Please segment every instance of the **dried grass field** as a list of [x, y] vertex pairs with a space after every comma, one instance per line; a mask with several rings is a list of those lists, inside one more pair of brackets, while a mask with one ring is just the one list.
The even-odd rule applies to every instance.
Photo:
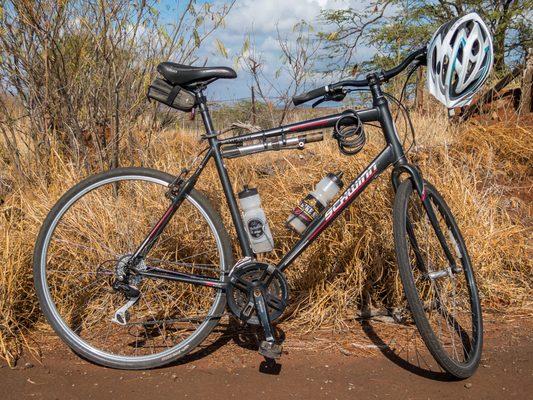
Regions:
[[[433, 114], [413, 114], [417, 143], [408, 156], [422, 169], [425, 178], [434, 184], [445, 197], [455, 215], [465, 238], [475, 269], [485, 309], [514, 310], [532, 309], [532, 234], [531, 195], [533, 147], [531, 143], [533, 120], [451, 124], [446, 117]], [[375, 308], [403, 308], [404, 302], [394, 254], [391, 207], [394, 195], [388, 174], [383, 174], [302, 256], [288, 271], [291, 293], [291, 305], [283, 320], [297, 333], [327, 326], [338, 329], [370, 301]], [[59, 146], [52, 144], [52, 156], [45, 163], [46, 172], [35, 170], [29, 182], [21, 184], [7, 163], [2, 166], [2, 203], [0, 207], [0, 258], [3, 263], [0, 273], [0, 356], [13, 363], [25, 348], [39, 348], [32, 338], [35, 331], [49, 329], [43, 322], [33, 287], [32, 272], [32, 253], [37, 233], [47, 213], [62, 194], [88, 174], [87, 169], [66, 160]], [[284, 227], [284, 222], [292, 209], [326, 173], [341, 170], [345, 172], [345, 182], [355, 178], [384, 145], [376, 128], [367, 128], [368, 143], [360, 154], [352, 157], [341, 156], [333, 140], [310, 144], [304, 151], [275, 152], [227, 161], [235, 192], [247, 183], [258, 188], [275, 240], [276, 249], [264, 259], [275, 263], [298, 238]], [[121, 165], [147, 166], [175, 174], [201, 149], [196, 132], [170, 129], [150, 134], [139, 128], [135, 135], [140, 150], [121, 160]], [[214, 167], [210, 164], [196, 187], [207, 195], [222, 215], [227, 229], [232, 235], [233, 229]], [[90, 240], [91, 235], [107, 232], [110, 238], [117, 232], [106, 231], [110, 216], [102, 213], [99, 227], [88, 227], [84, 222], [84, 212], [73, 214], [73, 223], [84, 232], [83, 240]], [[108, 197], [100, 201], [110, 203], [115, 216], [128, 209], [128, 204], [113, 204]], [[70, 288], [58, 282], [57, 292], [68, 294]]]

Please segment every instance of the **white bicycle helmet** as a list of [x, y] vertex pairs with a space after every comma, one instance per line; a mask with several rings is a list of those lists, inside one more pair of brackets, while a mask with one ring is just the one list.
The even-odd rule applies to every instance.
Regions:
[[473, 96], [486, 80], [492, 67], [493, 61], [493, 47], [490, 33], [486, 25], [477, 13], [470, 13], [444, 24], [436, 31], [428, 45], [428, 88], [431, 94], [449, 108], [460, 107], [467, 105], [471, 102]]

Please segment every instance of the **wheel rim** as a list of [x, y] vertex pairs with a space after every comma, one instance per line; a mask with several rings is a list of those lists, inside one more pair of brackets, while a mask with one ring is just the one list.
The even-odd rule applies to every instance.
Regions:
[[[143, 294], [137, 304], [130, 308], [131, 318], [128, 325], [124, 327], [111, 322], [114, 312], [128, 301], [121, 294], [112, 291], [108, 282], [116, 271], [119, 261], [134, 250], [141, 236], [145, 235], [168, 204], [163, 195], [169, 183], [161, 179], [139, 175], [112, 177], [95, 183], [78, 192], [58, 211], [45, 236], [41, 256], [41, 277], [45, 301], [55, 321], [68, 340], [84, 351], [117, 362], [144, 362], [172, 356], [177, 352], [187, 352], [194, 339], [213, 318], [223, 295], [222, 291], [179, 283], [145, 279], [137, 283]], [[146, 264], [162, 268], [203, 274], [224, 279], [222, 244], [215, 227], [205, 211], [194, 198], [188, 196], [147, 258]], [[79, 267], [80, 261], [89, 266], [80, 282], [73, 282], [72, 276], [80, 276], [79, 270], [72, 270], [74, 265]], [[174, 229], [187, 218], [195, 223], [188, 223], [184, 232]], [[112, 191], [117, 197], [102, 196], [98, 191], [105, 187], [108, 196]], [[150, 188], [141, 193], [138, 184], [134, 187], [130, 183], [141, 183]], [[80, 288], [72, 291], [73, 283], [82, 284]], [[194, 252], [198, 245], [207, 250]], [[94, 199], [91, 206], [86, 204], [89, 197]], [[136, 232], [135, 225], [144, 227]], [[89, 216], [99, 216], [89, 222]], [[95, 331], [89, 336], [89, 327]], [[136, 217], [128, 220], [125, 215]], [[136, 203], [132, 199], [143, 200]]]
[[[464, 366], [471, 363], [477, 350], [479, 330], [479, 314], [476, 302], [477, 296], [471, 267], [462, 238], [448, 217], [446, 211], [430, 190], [428, 195], [440, 226], [456, 264], [463, 270], [455, 273], [449, 267], [449, 263], [428, 218], [417, 192], [411, 190], [407, 201], [406, 220], [410, 223], [414, 233], [414, 242], [407, 231], [406, 236], [411, 278], [417, 293], [419, 304], [425, 319], [440, 347], [449, 359], [457, 365]], [[415, 251], [415, 241], [419, 251]]]

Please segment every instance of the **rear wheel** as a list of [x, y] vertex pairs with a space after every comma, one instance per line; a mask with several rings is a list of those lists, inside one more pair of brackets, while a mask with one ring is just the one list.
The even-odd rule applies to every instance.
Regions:
[[464, 241], [453, 215], [442, 197], [430, 183], [425, 183], [427, 198], [434, 211], [442, 233], [456, 265], [454, 270], [437, 237], [421, 199], [410, 180], [404, 180], [397, 190], [394, 206], [394, 239], [399, 270], [405, 293], [413, 318], [424, 342], [435, 359], [444, 370], [458, 378], [467, 378], [475, 372], [480, 360], [483, 340], [481, 307], [473, 271]]
[[[34, 255], [34, 278], [37, 294], [44, 314], [57, 334], [76, 352], [93, 362], [114, 368], [135, 369], [153, 368], [170, 362], [188, 353], [204, 340], [218, 322], [225, 308], [226, 300], [223, 290], [173, 281], [135, 276], [128, 283], [139, 290], [141, 296], [127, 311], [126, 323], [118, 323], [115, 313], [132, 298], [112, 287], [123, 272], [123, 266], [170, 204], [165, 195], [173, 176], [157, 171], [139, 168], [122, 168], [93, 176], [79, 183], [65, 194], [51, 210], [42, 227], [37, 240]], [[159, 269], [202, 275], [222, 281], [233, 262], [230, 239], [218, 215], [205, 197], [193, 189], [181, 205], [149, 253], [137, 267], [142, 270]]]

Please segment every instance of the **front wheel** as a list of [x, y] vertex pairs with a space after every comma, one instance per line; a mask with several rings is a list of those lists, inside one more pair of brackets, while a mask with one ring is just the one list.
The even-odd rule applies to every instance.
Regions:
[[[68, 191], [51, 210], [43, 224], [36, 243], [34, 254], [34, 282], [42, 311], [55, 331], [74, 351], [93, 362], [110, 367], [126, 369], [153, 368], [175, 360], [189, 352], [202, 342], [216, 325], [225, 309], [226, 300], [224, 290], [180, 282], [150, 278], [140, 275], [130, 276], [127, 283], [137, 291], [135, 296], [116, 289], [117, 279], [123, 280], [125, 266], [135, 250], [169, 206], [169, 200], [164, 196], [174, 178], [170, 174], [143, 168], [123, 168], [109, 171], [87, 178]], [[192, 189], [178, 209], [153, 247], [137, 266], [139, 270], [152, 271], [163, 270], [207, 276], [223, 282], [232, 262], [231, 242], [219, 216], [204, 196]]]
[[[393, 213], [393, 222], [395, 246], [400, 275], [409, 307], [420, 334], [431, 354], [443, 369], [457, 378], [463, 379], [469, 377], [475, 372], [481, 357], [483, 335], [481, 307], [473, 271], [464, 241], [453, 215], [442, 197], [432, 185], [425, 181], [426, 207], [409, 179], [399, 186], [396, 194]], [[427, 213], [428, 204], [434, 211], [436, 224], [442, 233], [440, 241]], [[449, 250], [447, 256], [442, 245], [443, 240]]]

